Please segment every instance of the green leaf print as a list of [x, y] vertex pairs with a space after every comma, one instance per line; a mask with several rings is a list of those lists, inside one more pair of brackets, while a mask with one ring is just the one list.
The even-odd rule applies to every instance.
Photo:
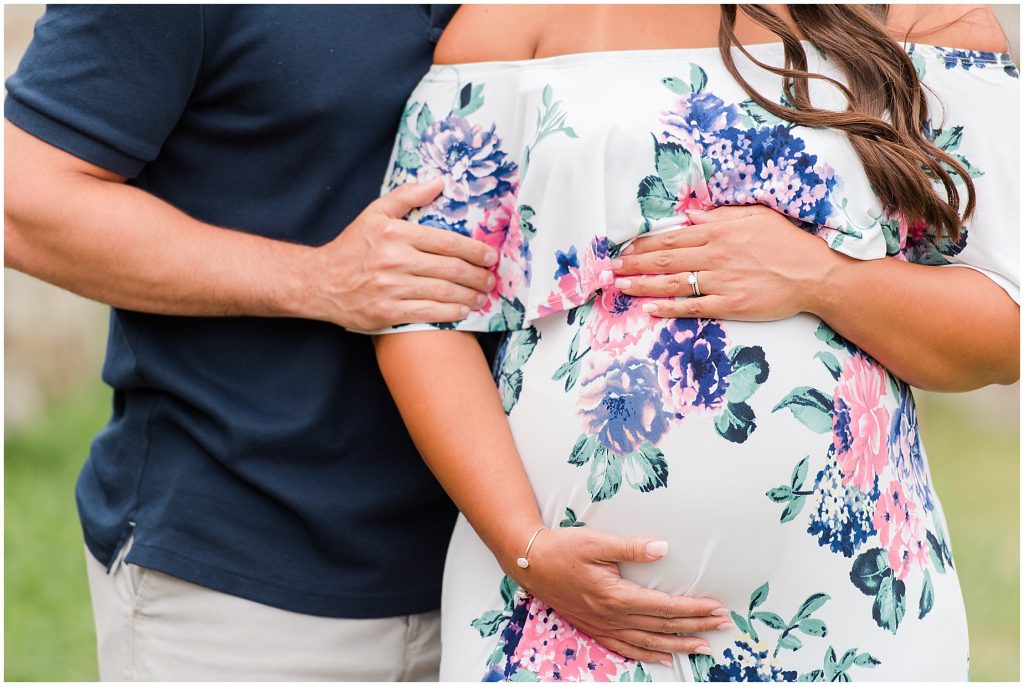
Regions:
[[598, 446], [596, 438], [582, 433], [570, 453], [569, 463], [578, 466], [583, 466], [591, 459]]
[[760, 346], [735, 346], [728, 353], [732, 370], [728, 377], [728, 386], [726, 392], [726, 400], [732, 403], [740, 403], [748, 400], [759, 387], [767, 381], [770, 369], [763, 350]]
[[780, 503], [788, 502], [793, 499], [794, 495], [793, 487], [783, 485], [769, 490], [766, 494], [773, 502]]
[[752, 408], [746, 402], [728, 402], [722, 413], [715, 418], [714, 423], [716, 431], [722, 437], [735, 443], [742, 443], [746, 441], [756, 428], [756, 417]]
[[690, 654], [689, 659], [695, 682], [708, 682], [708, 672], [715, 663], [713, 658], [709, 655], [701, 654]]
[[838, 663], [835, 649], [830, 645], [824, 657], [823, 667], [824, 675], [827, 680], [832, 680], [838, 670]]
[[934, 129], [932, 133], [932, 141], [935, 146], [947, 152], [951, 152], [958, 149], [962, 141], [963, 135], [963, 126], [954, 126], [946, 129]]
[[890, 575], [882, 580], [879, 590], [872, 608], [872, 615], [878, 625], [895, 634], [906, 611], [905, 592], [905, 586], [904, 582]]
[[916, 52], [912, 52], [910, 56], [915, 69], [917, 72], [919, 79], [924, 79], [926, 71], [926, 62], [923, 56]]
[[609, 451], [603, 445], [598, 445], [591, 460], [590, 471], [587, 481], [587, 486], [593, 503], [608, 499], [617, 493], [622, 481], [622, 462], [620, 458]]
[[758, 128], [764, 126], [772, 127], [781, 124], [787, 123], [785, 120], [769, 112], [760, 105], [752, 100], [748, 99], [739, 103], [739, 107], [745, 112], [746, 116], [750, 121], [744, 123], [747, 128]]
[[471, 622], [471, 627], [477, 630], [482, 638], [491, 636], [497, 633], [503, 624], [508, 620], [509, 616], [508, 612], [498, 611], [487, 611], [480, 617]]
[[790, 484], [793, 489], [798, 489], [802, 486], [807, 474], [808, 469], [809, 455], [807, 455], [794, 468], [791, 474], [791, 480]]
[[938, 572], [941, 574], [945, 574], [945, 567], [941, 547], [935, 535], [930, 531], [926, 531], [926, 538], [929, 545], [929, 551], [932, 562]]
[[837, 349], [841, 349], [845, 348], [845, 340], [840, 336], [824, 322], [821, 322], [815, 332], [815, 337], [824, 342], [830, 347]]
[[855, 665], [867, 668], [873, 668], [882, 662], [867, 652], [858, 654], [854, 661]]
[[428, 105], [424, 104], [421, 108], [417, 116], [416, 123], [416, 129], [418, 134], [421, 135], [430, 126], [434, 124], [434, 118], [430, 110]]
[[668, 473], [667, 464], [662, 451], [645, 440], [640, 449], [629, 454], [623, 459], [623, 475], [630, 486], [642, 492], [649, 492], [657, 488], [667, 486]]
[[817, 637], [825, 637], [827, 634], [827, 628], [825, 624], [822, 620], [814, 618], [801, 620], [798, 626], [799, 631], [807, 635]]
[[919, 601], [919, 610], [918, 619], [922, 619], [932, 610], [934, 603], [934, 591], [929, 571], [925, 568], [924, 573], [924, 581], [921, 595]]
[[799, 637], [791, 633], [790, 634], [786, 634], [781, 637], [777, 645], [777, 650], [791, 650], [795, 651], [801, 648], [803, 644]]
[[740, 631], [750, 636], [755, 642], [759, 641], [759, 637], [751, 623], [747, 621], [747, 619], [734, 611], [731, 611], [731, 619]]
[[690, 91], [695, 94], [699, 94], [706, 86], [708, 79], [705, 71], [696, 63], [691, 63], [690, 78]]
[[522, 368], [532, 355], [540, 338], [540, 332], [532, 326], [526, 329], [511, 332], [505, 346], [506, 353], [498, 373], [498, 385], [505, 413], [509, 415], [517, 403], [521, 393], [523, 378]]
[[508, 679], [509, 682], [539, 682], [540, 680], [539, 676], [534, 672], [525, 668], [519, 668], [521, 669], [516, 669]]
[[399, 150], [396, 161], [399, 166], [409, 171], [414, 171], [420, 167], [422, 163], [419, 155], [415, 150]]
[[640, 182], [637, 193], [637, 197], [641, 208], [641, 212], [646, 221], [644, 229], [650, 229], [650, 219], [658, 219], [672, 216], [675, 210], [676, 196], [667, 190], [664, 183], [660, 177], [652, 175], [646, 177]]
[[680, 145], [676, 143], [659, 143], [655, 138], [655, 164], [657, 172], [666, 190], [676, 193], [685, 183], [688, 187], [692, 171], [692, 156]]
[[888, 563], [886, 551], [881, 548], [873, 548], [859, 555], [854, 561], [850, 574], [850, 578], [854, 585], [866, 595], [874, 596], [878, 593], [884, 581], [893, 575]]
[[690, 91], [689, 85], [682, 79], [678, 77], [666, 77], [661, 79], [661, 83], [672, 92], [678, 95], [688, 94]]
[[468, 82], [461, 90], [459, 96], [459, 107], [456, 113], [458, 116], [465, 117], [479, 109], [483, 104], [483, 96], [482, 98], [483, 85], [474, 85]]
[[515, 369], [511, 371], [500, 375], [498, 381], [498, 387], [501, 398], [504, 411], [506, 415], [510, 414], [516, 404], [521, 393], [523, 380], [523, 373], [521, 369]]
[[537, 230], [531, 221], [535, 215], [535, 211], [531, 206], [523, 204], [519, 206], [517, 210], [520, 218], [520, 226], [526, 241], [530, 241], [536, 236]]
[[802, 620], [810, 617], [816, 611], [824, 605], [827, 601], [831, 599], [830, 596], [824, 593], [815, 593], [809, 597], [802, 603], [795, 616], [794, 621]]
[[802, 386], [794, 389], [772, 409], [772, 413], [786, 407], [793, 413], [794, 417], [808, 428], [817, 433], [828, 433], [832, 431], [832, 399], [819, 390], [810, 387]]
[[777, 614], [772, 612], [759, 611], [753, 613], [751, 617], [765, 624], [770, 628], [776, 630], [785, 630], [788, 626], [783, 618]]
[[815, 358], [821, 360], [831, 375], [836, 380], [838, 380], [841, 374], [842, 367], [835, 356], [831, 353], [827, 351], [820, 351], [814, 355]]
[[566, 507], [565, 510], [565, 515], [559, 524], [559, 528], [581, 527], [586, 526], [585, 522], [580, 521], [572, 508]]
[[506, 575], [499, 584], [499, 592], [503, 601], [505, 602], [507, 609], [511, 609], [514, 599], [515, 592], [519, 589], [519, 584]]
[[751, 595], [750, 600], [749, 609], [751, 612], [755, 608], [763, 604], [767, 597], [769, 592], [769, 584], [766, 582], [755, 590]]

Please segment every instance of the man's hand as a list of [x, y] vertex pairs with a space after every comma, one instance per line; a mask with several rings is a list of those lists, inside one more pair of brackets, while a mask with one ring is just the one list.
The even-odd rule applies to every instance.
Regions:
[[676, 635], [716, 630], [731, 630], [735, 626], [727, 619], [728, 611], [717, 601], [710, 598], [674, 596], [644, 588], [620, 577], [617, 562], [654, 562], [667, 554], [667, 543], [649, 540], [622, 538], [587, 528], [572, 527], [541, 532], [531, 549], [529, 567], [523, 570], [512, 563], [505, 571], [526, 590], [554, 609], [578, 629], [625, 657], [664, 664], [671, 659], [671, 653], [709, 653], [708, 642], [701, 637]]
[[493, 277], [487, 268], [498, 260], [493, 248], [465, 236], [400, 220], [412, 209], [428, 204], [441, 190], [440, 182], [406, 185], [371, 203], [337, 238], [322, 247], [309, 247], [203, 223], [149, 193], [124, 183], [125, 178], [71, 155], [5, 122], [5, 265], [87, 297], [119, 308], [167, 315], [295, 317], [328, 321], [357, 330], [372, 330], [406, 322], [453, 321], [465, 317], [493, 287]]
[[428, 183], [403, 185], [372, 203], [333, 241], [313, 252], [314, 265], [309, 273], [316, 275], [311, 294], [312, 318], [327, 320], [358, 331], [368, 331], [410, 322], [451, 322], [463, 319], [473, 310], [483, 307], [496, 279], [489, 269], [499, 258], [493, 249], [482, 242], [441, 229], [413, 224], [402, 219], [413, 209], [429, 204], [444, 187], [440, 179]]

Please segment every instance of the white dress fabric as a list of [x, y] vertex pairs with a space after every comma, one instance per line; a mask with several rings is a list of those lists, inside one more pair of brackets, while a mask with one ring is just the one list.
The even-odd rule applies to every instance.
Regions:
[[[889, 256], [938, 267], [964, 266], [984, 272], [1019, 303], [1018, 130], [1017, 70], [1006, 55], [910, 44], [907, 49], [931, 95], [927, 134], [971, 171], [979, 205], [956, 242], [937, 238], [930, 227], [912, 224], [880, 205], [846, 136], [830, 129], [801, 127], [778, 119], [753, 103], [723, 67], [717, 48], [590, 53], [531, 60], [432, 67], [409, 99], [384, 188], [443, 175], [447, 186], [437, 201], [410, 219], [487, 241], [499, 251], [498, 283], [487, 305], [450, 329], [508, 332], [494, 372], [517, 444], [547, 526], [590, 526], [616, 534], [665, 539], [670, 553], [655, 564], [621, 565], [624, 577], [668, 593], [716, 597], [731, 610], [736, 631], [706, 633], [713, 655], [677, 655], [672, 667], [635, 662], [605, 650], [537, 600], [518, 591], [461, 516], [448, 553], [443, 602], [442, 680], [578, 681], [964, 680], [969, 669], [966, 620], [948, 533], [921, 443], [911, 389], [874, 360], [809, 313], [774, 322], [652, 318], [610, 284], [609, 262], [635, 237], [688, 225], [685, 209], [751, 204], [770, 206], [849, 257], [866, 260]], [[780, 100], [782, 79], [737, 56], [738, 67], [759, 93]], [[811, 81], [814, 104], [841, 111], [846, 104], [836, 88]], [[805, 41], [810, 70], [842, 79], [838, 70]], [[749, 47], [761, 61], [782, 65], [781, 43]], [[431, 328], [400, 326], [383, 333]]]

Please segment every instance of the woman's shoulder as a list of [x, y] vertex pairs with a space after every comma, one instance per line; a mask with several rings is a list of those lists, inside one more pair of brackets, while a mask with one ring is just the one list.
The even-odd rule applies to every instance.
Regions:
[[1007, 37], [994, 13], [988, 5], [954, 4], [892, 4], [890, 8], [887, 23], [891, 33], [895, 39], [911, 43], [921, 43], [965, 50], [1000, 53], [1009, 51]]
[[[542, 14], [532, 5], [482, 5], [463, 5], [449, 23], [437, 44], [434, 54], [434, 64], [463, 64], [467, 63], [529, 59], [534, 55]], [[495, 35], [495, 26], [500, 27], [500, 35]]]

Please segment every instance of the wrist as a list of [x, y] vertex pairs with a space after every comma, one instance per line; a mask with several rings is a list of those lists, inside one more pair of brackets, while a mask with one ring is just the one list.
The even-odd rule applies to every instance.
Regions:
[[804, 304], [801, 309], [825, 321], [830, 321], [843, 301], [843, 296], [850, 281], [851, 268], [857, 261], [828, 247], [822, 242], [823, 253], [811, 262], [815, 269], [813, 277], [807, 287], [803, 289]]
[[325, 271], [317, 248], [302, 245], [284, 244], [279, 246], [273, 246], [271, 258], [276, 268], [272, 270], [275, 275], [268, 297], [275, 316], [290, 317], [317, 320], [324, 320], [328, 318], [326, 309], [320, 306], [324, 303], [324, 289], [318, 287], [315, 280]]

